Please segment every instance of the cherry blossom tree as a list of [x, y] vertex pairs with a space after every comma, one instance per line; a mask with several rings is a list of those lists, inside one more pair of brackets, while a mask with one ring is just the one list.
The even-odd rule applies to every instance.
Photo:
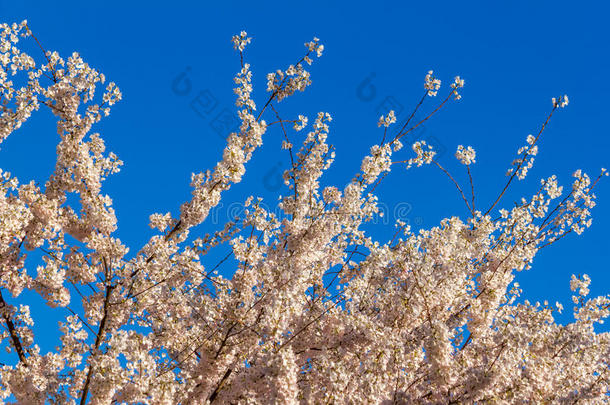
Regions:
[[[59, 138], [55, 168], [42, 185], [0, 170], [0, 341], [14, 361], [0, 367], [0, 397], [26, 404], [63, 403], [235, 404], [240, 403], [609, 403], [610, 333], [596, 333], [594, 326], [610, 315], [610, 296], [588, 298], [589, 276], [572, 277], [574, 322], [563, 325], [553, 320], [561, 305], [522, 302], [515, 273], [530, 268], [537, 252], [573, 232], [579, 234], [591, 224], [590, 210], [595, 204], [594, 189], [605, 170], [594, 179], [577, 169], [570, 187], [565, 191], [554, 175], [541, 180], [538, 190], [509, 209], [499, 208], [510, 185], [526, 177], [538, 150], [538, 142], [552, 116], [569, 102], [565, 95], [552, 100], [545, 123], [518, 150], [494, 201], [476, 200], [470, 167], [477, 162], [473, 147], [459, 145], [456, 154], [470, 180], [462, 185], [435, 157], [435, 151], [423, 141], [414, 142], [404, 158], [396, 158], [409, 134], [445, 107], [459, 99], [464, 80], [457, 76], [439, 103], [435, 102], [442, 85], [431, 70], [425, 78], [422, 95], [408, 121], [398, 128], [394, 111], [379, 119], [379, 141], [362, 160], [361, 169], [345, 187], [320, 187], [320, 180], [336, 156], [328, 143], [331, 115], [321, 111], [310, 123], [307, 116], [286, 117], [279, 111], [283, 101], [312, 83], [307, 68], [324, 50], [317, 37], [305, 44], [305, 52], [292, 66], [267, 74], [267, 97], [259, 105], [252, 99], [252, 74], [244, 52], [251, 40], [244, 31], [232, 38], [241, 65], [234, 79], [240, 130], [228, 136], [221, 160], [211, 169], [191, 176], [192, 197], [181, 204], [179, 216], [157, 212], [149, 217], [156, 234], [144, 245], [130, 249], [115, 236], [117, 221], [110, 196], [104, 194], [102, 184], [106, 177], [119, 171], [122, 161], [106, 149], [102, 136], [92, 129], [121, 97], [119, 88], [75, 53], [67, 58], [43, 48], [26, 23], [0, 25], [0, 143], [20, 128], [35, 112], [48, 108], [56, 118]], [[446, 174], [465, 204], [468, 216], [445, 218], [434, 228], [416, 231], [396, 220], [394, 236], [388, 242], [376, 241], [362, 227], [380, 211], [375, 190], [392, 168], [399, 171], [431, 164]], [[248, 163], [272, 126], [284, 137], [283, 148], [292, 165], [283, 175], [288, 191], [272, 213], [256, 196], [244, 200], [244, 213], [212, 233], [198, 237], [197, 229], [221, 200], [223, 193], [242, 180]], [[66, 315], [59, 327], [61, 338], [56, 350], [42, 354], [23, 292], [37, 292], [50, 308], [64, 308]], [[208, 253], [223, 246], [231, 248], [225, 260], [235, 263], [231, 279], [220, 276]], [[44, 257], [36, 269], [26, 268], [26, 254], [38, 250]], [[433, 105], [424, 119], [413, 118], [424, 103]], [[28, 40], [39, 50], [30, 56], [19, 45]]]

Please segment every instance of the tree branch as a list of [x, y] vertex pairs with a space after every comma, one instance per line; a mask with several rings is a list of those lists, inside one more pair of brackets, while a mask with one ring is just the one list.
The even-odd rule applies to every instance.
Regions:
[[[107, 321], [108, 315], [110, 296], [114, 286], [110, 285], [106, 287], [106, 292], [103, 309], [104, 313], [103, 317], [100, 323], [93, 351], [91, 352], [93, 357], [99, 348], [101, 344], [102, 338]], [[93, 368], [92, 364], [89, 368], [81, 396], [80, 405], [85, 405], [87, 397], [92, 374], [94, 366]]]
[[8, 330], [12, 341], [18, 355], [20, 361], [27, 367], [27, 364], [24, 349], [17, 332], [15, 326], [10, 317], [5, 311], [5, 309], [8, 309], [8, 306], [4, 300], [0, 290], [0, 309], [3, 313], [3, 317], [7, 325]]

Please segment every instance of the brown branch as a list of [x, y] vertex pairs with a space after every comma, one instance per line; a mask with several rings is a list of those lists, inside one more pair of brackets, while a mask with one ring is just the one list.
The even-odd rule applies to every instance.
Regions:
[[498, 353], [493, 361], [487, 370], [488, 373], [491, 370], [505, 348], [506, 346], [506, 342], [502, 342], [500, 350], [499, 349]]
[[418, 127], [429, 119], [442, 108], [451, 97], [452, 95], [457, 94], [456, 90], [452, 88], [452, 90], [446, 98], [440, 103], [438, 107], [434, 110], [427, 116], [412, 127], [403, 133], [402, 132], [398, 134], [395, 138], [395, 140], [397, 140], [406, 135]]
[[[288, 149], [291, 162], [291, 169], [292, 171], [291, 176], [293, 180], [294, 184], [294, 200], [297, 200], [298, 193], [297, 189], [298, 185], [295, 173], [295, 168], [296, 170], [292, 149], [292, 145]], [[269, 104], [271, 108], [275, 114], [281, 127], [284, 137], [287, 143], [290, 144], [289, 137], [288, 139], [287, 133], [282, 120], [278, 112], [274, 107], [273, 104]]]
[[0, 290], [0, 309], [3, 313], [3, 317], [5, 320], [10, 336], [19, 358], [22, 363], [27, 367], [27, 364], [24, 349], [16, 330], [15, 326], [12, 320], [7, 312], [8, 306], [4, 300]]
[[498, 197], [490, 207], [484, 214], [484, 216], [488, 214], [497, 204], [503, 196], [507, 190], [513, 180], [525, 162], [531, 150], [538, 140], [546, 127], [556, 109], [557, 109], [557, 105], [555, 105], [549, 114], [546, 119], [533, 142], [525, 152], [520, 162], [517, 166], [513, 171], [511, 176]]
[[[457, 182], [446, 169], [439, 164], [436, 160], [432, 160], [432, 162], [449, 177], [456, 187], [460, 193], [462, 198], [464, 201], [468, 209], [474, 217], [475, 215], [474, 211], [474, 207], [471, 207], [463, 191]], [[471, 184], [472, 186], [472, 181]]]
[[[111, 293], [115, 286], [110, 285], [106, 287], [106, 293], [104, 302], [103, 306], [103, 310], [104, 314], [99, 327], [92, 355], [93, 356], [99, 348], [101, 344], [102, 338], [107, 321], [108, 318], [109, 304]], [[82, 394], [81, 396], [80, 405], [84, 405], [86, 401], [93, 371], [93, 365], [91, 365], [88, 370]]]
[[[398, 132], [394, 139], [391, 141], [391, 145], [397, 139], [402, 132], [408, 125], [420, 107], [423, 103], [428, 94], [428, 91], [426, 91], [414, 109], [409, 117], [401, 128]], [[384, 133], [384, 137], [382, 140], [381, 146], [383, 146], [385, 139], [385, 131]]]
[[467, 171], [471, 188], [471, 206], [473, 213], [473, 218], [474, 216], [474, 212], [476, 211], [475, 204], [475, 196], [473, 179], [471, 173], [470, 169], [470, 165], [467, 165]]
[[[52, 75], [52, 80], [56, 83], [57, 83], [57, 79], [55, 67], [51, 64], [51, 61], [47, 54], [47, 52], [41, 44], [28, 25], [26, 23], [26, 27], [30, 36], [34, 39], [38, 46], [41, 50], [49, 65]], [[44, 75], [48, 77], [46, 74]]]
[[227, 369], [227, 370], [222, 378], [214, 390], [211, 394], [208, 399], [210, 403], [214, 402], [217, 397], [219, 391], [222, 387], [223, 384], [226, 380], [231, 374], [233, 370], [232, 368]]

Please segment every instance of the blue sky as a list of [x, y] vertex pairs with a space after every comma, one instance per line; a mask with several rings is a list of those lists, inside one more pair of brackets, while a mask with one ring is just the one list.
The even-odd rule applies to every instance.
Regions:
[[[121, 238], [136, 251], [152, 234], [147, 219], [153, 212], [177, 212], [181, 203], [190, 197], [189, 174], [211, 168], [221, 156], [224, 140], [215, 117], [233, 108], [232, 78], [239, 67], [239, 57], [231, 47], [230, 36], [244, 29], [254, 38], [245, 55], [254, 72], [254, 98], [260, 103], [265, 99], [265, 73], [295, 62], [304, 50], [303, 43], [317, 36], [325, 46], [324, 56], [311, 67], [313, 86], [278, 105], [285, 115], [326, 111], [333, 115], [330, 138], [338, 157], [323, 182], [343, 187], [358, 169], [362, 157], [382, 135], [375, 122], [390, 104], [405, 119], [422, 95], [424, 75], [432, 68], [446, 87], [457, 74], [467, 80], [462, 99], [441, 112], [416, 135], [431, 142], [443, 153], [439, 161], [463, 182], [467, 179], [453, 155], [458, 144], [471, 145], [478, 151], [473, 173], [479, 202], [487, 207], [506, 182], [505, 172], [528, 133], [536, 133], [551, 108], [551, 98], [567, 92], [571, 105], [557, 113], [542, 138], [538, 159], [527, 181], [517, 183], [501, 206], [510, 207], [512, 202], [535, 191], [540, 178], [557, 174], [561, 183], [569, 186], [573, 170], [580, 168], [594, 176], [610, 164], [610, 147], [607, 106], [610, 89], [606, 76], [610, 68], [610, 53], [606, 20], [610, 7], [602, 2], [520, 1], [473, 2], [469, 4], [389, 1], [367, 2], [184, 2], [144, 3], [112, 1], [17, 2], [0, 1], [1, 22], [26, 20], [44, 47], [68, 56], [74, 51], [120, 86], [124, 98], [98, 127], [108, 145], [125, 163], [123, 170], [105, 183], [118, 215]], [[592, 279], [592, 295], [609, 293], [610, 185], [606, 179], [598, 189], [593, 226], [580, 237], [572, 235], [539, 253], [532, 270], [517, 275], [526, 299], [562, 301], [567, 310], [571, 308], [569, 282], [571, 273], [588, 273]], [[415, 228], [435, 226], [444, 217], [467, 213], [451, 182], [436, 168], [426, 167], [409, 171], [395, 170], [378, 189], [380, 200]], [[44, 180], [53, 168], [57, 134], [47, 112], [39, 114], [4, 142], [0, 151], [0, 166], [23, 180]], [[264, 146], [248, 165], [246, 179], [229, 193], [212, 218], [226, 219], [232, 203], [242, 201], [250, 194], [261, 195], [271, 206], [285, 189], [278, 188], [278, 174], [288, 167], [288, 156], [279, 152], [280, 132], [269, 131]], [[213, 100], [214, 108], [207, 112], [193, 104], [198, 96]], [[393, 228], [381, 222], [374, 232], [386, 240]], [[42, 319], [41, 323], [55, 329], [56, 322]], [[43, 314], [45, 308], [35, 307], [32, 315]]]

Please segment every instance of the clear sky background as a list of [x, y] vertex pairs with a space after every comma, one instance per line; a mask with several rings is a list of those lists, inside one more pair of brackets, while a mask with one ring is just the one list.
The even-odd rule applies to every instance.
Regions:
[[[319, 110], [333, 115], [329, 142], [335, 146], [337, 158], [323, 182], [343, 187], [353, 176], [371, 145], [380, 142], [381, 133], [375, 122], [393, 104], [401, 122], [421, 98], [425, 73], [432, 68], [447, 89], [455, 74], [466, 80], [462, 101], [451, 103], [416, 135], [431, 142], [442, 154], [438, 160], [465, 183], [464, 167], [452, 156], [458, 144], [471, 145], [477, 150], [477, 162], [473, 169], [478, 205], [488, 207], [506, 182], [505, 172], [528, 134], [537, 132], [551, 108], [551, 98], [567, 92], [571, 105], [555, 114], [540, 143], [540, 153], [527, 181], [518, 182], [500, 206], [508, 208], [522, 196], [529, 197], [537, 188], [540, 178], [557, 174], [561, 183], [569, 188], [574, 170], [580, 168], [596, 177], [602, 167], [610, 167], [608, 109], [610, 58], [608, 23], [610, 8], [605, 2], [507, 1], [459, 3], [386, 1], [232, 2], [23, 1], [17, 2], [0, 1], [1, 22], [18, 22], [25, 19], [45, 48], [59, 51], [65, 58], [75, 51], [122, 88], [123, 99], [96, 129], [102, 133], [109, 149], [125, 162], [121, 172], [105, 182], [105, 190], [113, 198], [119, 221], [118, 236], [136, 251], [152, 235], [147, 218], [155, 212], [178, 214], [180, 204], [190, 197], [190, 173], [212, 168], [221, 156], [226, 132], [218, 129], [216, 116], [234, 107], [233, 77], [239, 68], [239, 57], [230, 43], [231, 36], [245, 29], [254, 39], [245, 52], [254, 74], [254, 97], [260, 105], [266, 98], [265, 74], [294, 62], [303, 54], [303, 43], [317, 36], [325, 46], [324, 56], [311, 67], [313, 86], [278, 105], [285, 116], [307, 113], [311, 122]], [[579, 237], [572, 235], [538, 254], [532, 269], [517, 276], [529, 301], [560, 300], [566, 308], [561, 321], [571, 320], [570, 274], [587, 273], [592, 277], [592, 295], [610, 294], [610, 245], [610, 184], [607, 179], [597, 189], [598, 202], [592, 227]], [[443, 217], [468, 214], [451, 182], [433, 166], [407, 171], [396, 169], [377, 190], [390, 219], [401, 218], [416, 228], [436, 226]], [[0, 167], [15, 174], [22, 182], [46, 179], [53, 168], [57, 134], [48, 112], [40, 113], [5, 141], [0, 150]], [[288, 155], [279, 149], [281, 138], [277, 128], [265, 134], [265, 144], [248, 165], [245, 180], [229, 192], [204, 228], [226, 220], [234, 205], [252, 194], [262, 196], [271, 207], [286, 189], [278, 187], [279, 174], [288, 167]], [[36, 304], [32, 311], [40, 330], [56, 328], [56, 320], [44, 316], [45, 308]], [[190, 106], [197, 96], [215, 99], [215, 108], [208, 112]], [[383, 241], [391, 237], [392, 225], [381, 221], [372, 230]], [[42, 346], [54, 347], [53, 332]], [[409, 158], [409, 147], [397, 155]], [[422, 111], [429, 112], [435, 103], [428, 103]]]

